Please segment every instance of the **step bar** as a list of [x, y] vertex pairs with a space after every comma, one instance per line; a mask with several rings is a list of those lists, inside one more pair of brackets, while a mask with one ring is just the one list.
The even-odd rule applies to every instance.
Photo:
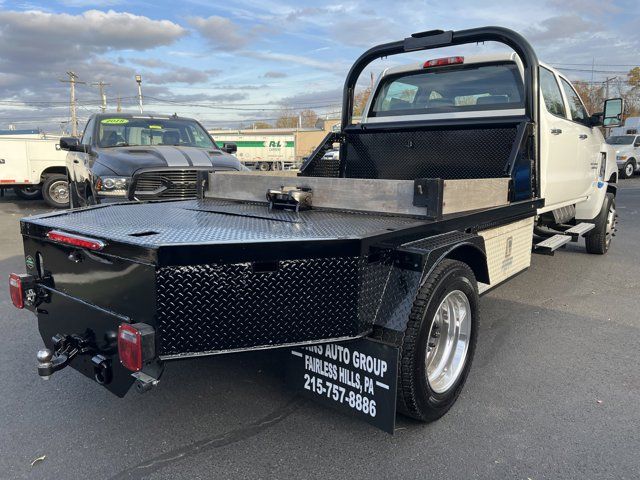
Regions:
[[539, 243], [534, 245], [533, 252], [535, 253], [547, 255], [554, 255], [555, 251], [564, 246], [570, 242], [576, 242], [587, 233], [595, 228], [595, 223], [580, 223], [563, 232], [554, 235], [546, 239]]

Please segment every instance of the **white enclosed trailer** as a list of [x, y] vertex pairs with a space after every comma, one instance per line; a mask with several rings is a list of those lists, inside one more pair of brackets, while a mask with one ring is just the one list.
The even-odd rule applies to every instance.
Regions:
[[264, 171], [273, 170], [288, 170], [296, 167], [295, 148], [295, 136], [291, 134], [246, 134], [238, 132], [218, 133], [220, 132], [210, 132], [215, 140], [218, 144], [230, 143], [235, 143], [238, 149], [236, 155], [239, 160], [248, 168]]

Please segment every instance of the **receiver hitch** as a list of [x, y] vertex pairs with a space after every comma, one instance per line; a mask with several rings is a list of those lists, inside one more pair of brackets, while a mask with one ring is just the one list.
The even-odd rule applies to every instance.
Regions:
[[52, 338], [53, 346], [53, 351], [47, 348], [37, 351], [38, 373], [45, 380], [49, 379], [53, 373], [62, 369], [68, 365], [78, 354], [83, 354], [90, 350], [88, 340], [78, 335], [67, 335], [57, 334]]

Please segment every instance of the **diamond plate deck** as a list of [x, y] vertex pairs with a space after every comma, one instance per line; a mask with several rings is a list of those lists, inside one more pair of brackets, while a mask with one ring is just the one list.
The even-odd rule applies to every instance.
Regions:
[[144, 247], [181, 244], [213, 244], [295, 240], [352, 239], [363, 238], [380, 232], [397, 230], [414, 224], [419, 221], [414, 218], [316, 209], [299, 213], [284, 211], [270, 211], [265, 204], [208, 199], [172, 202], [116, 204], [74, 211], [36, 216], [25, 219], [28, 223]]

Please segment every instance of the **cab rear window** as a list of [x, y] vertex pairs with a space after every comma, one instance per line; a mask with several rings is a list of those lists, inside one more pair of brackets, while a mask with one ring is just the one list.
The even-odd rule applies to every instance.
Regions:
[[474, 111], [483, 110], [519, 109], [524, 107], [523, 83], [516, 64], [512, 62], [476, 65], [459, 65], [447, 67], [439, 67], [389, 76], [382, 81], [377, 90], [369, 115], [375, 117], [402, 115], [415, 115], [433, 113]]

